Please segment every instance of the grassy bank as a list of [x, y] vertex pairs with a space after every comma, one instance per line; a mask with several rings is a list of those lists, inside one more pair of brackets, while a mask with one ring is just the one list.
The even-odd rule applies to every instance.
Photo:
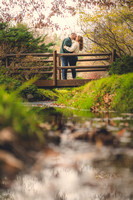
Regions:
[[98, 80], [89, 82], [89, 83], [82, 87], [71, 90], [68, 90], [64, 91], [63, 89], [62, 95], [60, 90], [60, 94], [59, 96], [58, 103], [63, 103], [63, 104], [81, 109], [89, 109], [96, 112], [96, 111], [107, 110], [112, 110], [120, 112], [133, 112], [133, 73], [127, 73], [129, 74], [119, 75], [112, 75], [111, 77], [105, 78]]
[[36, 78], [32, 78], [32, 79], [26, 82], [21, 81], [23, 80], [15, 79], [14, 77], [6, 76], [5, 74], [1, 74], [1, 69], [0, 71], [0, 87], [2, 87], [4, 86], [5, 91], [9, 93], [9, 94], [17, 90], [19, 90], [19, 88], [22, 88], [18, 94], [17, 92], [17, 96], [22, 98], [23, 101], [43, 101], [52, 100], [56, 100], [58, 96], [56, 91], [52, 90], [50, 90], [38, 89], [37, 86], [34, 85]]

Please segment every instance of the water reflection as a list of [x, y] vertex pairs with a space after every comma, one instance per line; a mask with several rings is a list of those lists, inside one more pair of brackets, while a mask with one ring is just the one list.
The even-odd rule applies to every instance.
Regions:
[[[105, 199], [114, 200], [121, 200], [132, 199], [133, 195], [132, 190], [133, 182], [132, 177], [132, 173], [127, 166], [122, 168], [124, 169], [119, 170], [119, 166], [116, 165], [115, 162], [111, 164], [109, 158], [111, 150], [109, 149], [103, 148], [99, 150], [96, 147], [83, 142], [82, 143], [77, 141], [73, 144], [70, 142], [63, 141], [60, 148], [52, 146], [51, 147], [54, 151], [59, 152], [58, 156], [52, 155], [42, 160], [41, 169], [37, 171], [36, 170], [32, 170], [31, 174], [23, 175], [18, 177], [14, 183], [10, 192], [10, 199], [17, 200], [15, 199], [22, 200], [33, 200], [31, 199], [40, 200], [46, 199], [51, 200], [77, 200], [82, 199], [89, 200], [87, 199], [98, 200]], [[116, 151], [111, 155], [115, 158]], [[120, 164], [123, 165], [123, 162]]]
[[[23, 173], [18, 176], [8, 191], [1, 191], [0, 199], [13, 200], [45, 200], [43, 199], [52, 200], [133, 200], [133, 177], [132, 179], [133, 171], [133, 154], [132, 145], [133, 141], [132, 114], [122, 114], [118, 116], [117, 113], [104, 113], [92, 114], [91, 112], [74, 110], [72, 113], [70, 109], [50, 108], [40, 109], [39, 112], [44, 121], [51, 125], [51, 131], [53, 134], [58, 132], [61, 138], [61, 142], [59, 146], [53, 144], [49, 144], [46, 150], [39, 153], [38, 152], [37, 161], [24, 175]], [[109, 146], [105, 146], [103, 142], [107, 134], [106, 141], [112, 136], [112, 140], [115, 136], [120, 141], [120, 145], [115, 146], [111, 142]], [[90, 135], [91, 137], [95, 135], [95, 141], [90, 140]], [[80, 137], [84, 134], [89, 135], [88, 137]]]

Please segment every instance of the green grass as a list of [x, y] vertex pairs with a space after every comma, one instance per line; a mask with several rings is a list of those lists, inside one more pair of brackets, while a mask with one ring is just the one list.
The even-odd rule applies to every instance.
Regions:
[[53, 90], [47, 89], [38, 89], [38, 90], [45, 98], [45, 100], [53, 100], [53, 101], [57, 100], [58, 96], [58, 90], [52, 89]]
[[81, 109], [89, 109], [98, 108], [98, 110], [114, 110], [120, 112], [133, 112], [133, 73], [127, 73], [129, 74], [121, 75], [112, 75], [111, 77], [99, 79], [99, 80], [92, 81], [87, 84], [84, 86], [68, 91], [63, 92], [62, 95], [59, 96], [58, 103], [62, 103], [68, 106], [70, 106]]

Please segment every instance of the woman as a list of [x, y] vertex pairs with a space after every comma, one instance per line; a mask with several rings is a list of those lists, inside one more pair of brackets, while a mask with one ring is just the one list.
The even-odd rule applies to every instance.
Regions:
[[[76, 40], [72, 40], [72, 44], [71, 47], [65, 46], [63, 48], [70, 52], [77, 53], [78, 53], [80, 52], [78, 51], [83, 49], [83, 37], [82, 36], [78, 36], [77, 35]], [[70, 57], [70, 66], [76, 66], [76, 61], [77, 63], [78, 57], [77, 56], [74, 56]], [[74, 69], [72, 69], [72, 77], [75, 78], [76, 78], [76, 70]]]

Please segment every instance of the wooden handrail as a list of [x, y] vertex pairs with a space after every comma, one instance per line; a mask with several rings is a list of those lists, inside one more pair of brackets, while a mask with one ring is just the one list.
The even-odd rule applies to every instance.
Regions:
[[65, 56], [109, 56], [113, 53], [109, 52], [105, 52], [107, 53], [87, 53], [89, 54], [85, 53], [67, 53], [61, 54], [63, 53], [59, 53], [56, 55], [60, 57]]
[[[112, 52], [106, 52], [104, 53], [67, 53], [61, 54], [63, 53], [57, 53], [57, 56], [61, 57], [62, 56], [108, 56], [112, 54]], [[48, 57], [47, 56], [51, 57], [49, 56], [53, 57], [53, 54], [51, 53], [23, 53], [19, 54], [8, 54], [4, 57], [16, 57], [31, 56], [37, 56], [42, 57], [40, 56], [44, 57]], [[1, 59], [1, 55], [0, 57]]]
[[42, 66], [28, 67], [20, 67], [22, 66], [18, 67], [13, 67], [15, 66], [11, 67], [10, 66], [6, 68], [9, 69], [31, 69], [29, 70], [36, 69], [53, 69], [53, 66]]
[[49, 57], [47, 56], [51, 57], [49, 56], [53, 57], [53, 54], [51, 53], [23, 53], [19, 54], [7, 54], [6, 57], [17, 57], [30, 56], [37, 56], [42, 57], [40, 56], [45, 57]]

